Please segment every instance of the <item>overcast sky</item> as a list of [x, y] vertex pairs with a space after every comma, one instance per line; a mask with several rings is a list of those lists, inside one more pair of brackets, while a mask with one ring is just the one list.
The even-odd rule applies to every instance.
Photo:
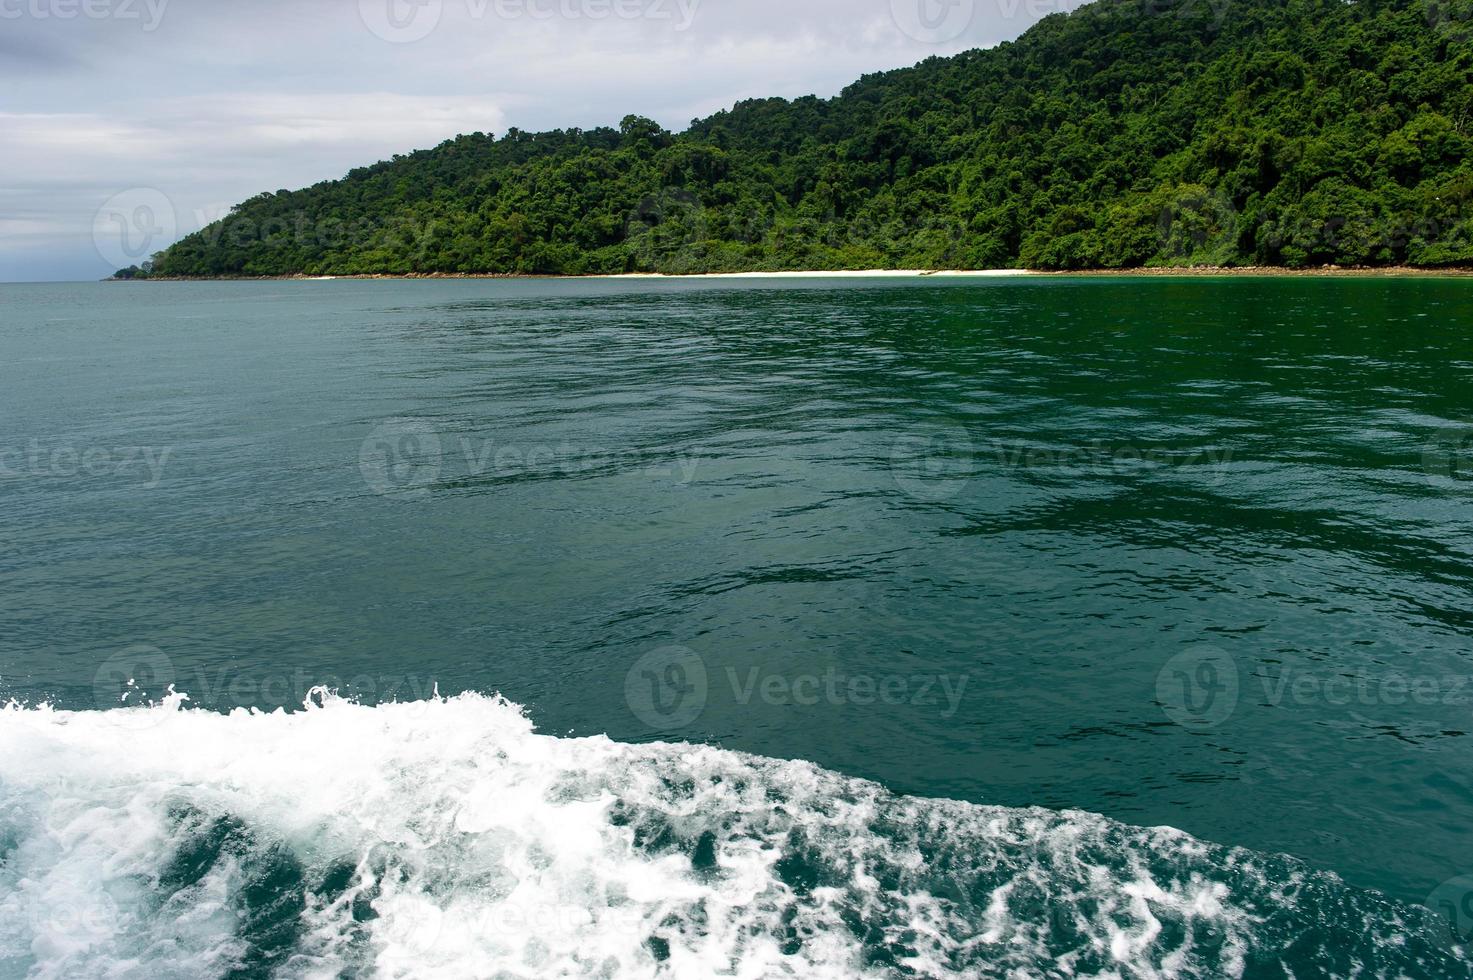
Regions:
[[1081, 0], [0, 0], [0, 281], [98, 279], [130, 261], [117, 217], [147, 206], [155, 250], [260, 191], [301, 187], [401, 152], [431, 146], [460, 132], [614, 125], [628, 112], [650, 116], [673, 130], [745, 97], [832, 95], [862, 74], [1014, 38], [1045, 15], [1079, 6]]

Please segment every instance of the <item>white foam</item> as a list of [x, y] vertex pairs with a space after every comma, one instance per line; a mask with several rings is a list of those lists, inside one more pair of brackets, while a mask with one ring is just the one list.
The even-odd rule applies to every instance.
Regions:
[[219, 714], [187, 710], [179, 696], [159, 706], [80, 713], [10, 706], [0, 721], [0, 977], [218, 976], [235, 967], [276, 976], [476, 977], [806, 977], [1040, 975], [1172, 977], [1240, 974], [1263, 912], [1254, 902], [1282, 896], [1266, 878], [1260, 896], [1238, 894], [1212, 874], [1229, 869], [1238, 882], [1264, 878], [1244, 853], [1209, 847], [1173, 830], [1132, 830], [1098, 816], [908, 799], [801, 762], [778, 762], [687, 744], [640, 746], [538, 735], [517, 705], [481, 695], [366, 708], [317, 691], [301, 712]]

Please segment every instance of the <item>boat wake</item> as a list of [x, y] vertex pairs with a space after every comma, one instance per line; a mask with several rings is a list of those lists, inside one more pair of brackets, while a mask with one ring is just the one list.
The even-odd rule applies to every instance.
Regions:
[[1284, 858], [1206, 844], [1176, 830], [1132, 828], [1095, 815], [906, 798], [803, 762], [778, 762], [699, 745], [629, 745], [538, 734], [517, 704], [481, 695], [367, 707], [318, 690], [299, 713], [186, 711], [180, 695], [154, 706], [82, 713], [16, 706], [0, 711], [0, 977], [775, 977], [1018, 976], [1207, 977], [1257, 975], [1455, 976], [1470, 972], [1464, 952], [1439, 942], [1426, 914]]

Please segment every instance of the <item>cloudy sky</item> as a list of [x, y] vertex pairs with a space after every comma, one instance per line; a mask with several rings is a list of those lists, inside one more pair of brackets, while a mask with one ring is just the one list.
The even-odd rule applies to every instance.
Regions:
[[400, 152], [429, 146], [461, 132], [610, 125], [634, 111], [674, 129], [749, 96], [832, 95], [862, 74], [1014, 38], [1045, 15], [1078, 6], [1081, 0], [0, 0], [0, 281], [95, 279], [114, 271], [129, 248], [117, 216], [149, 215], [155, 248], [210, 221], [234, 204], [264, 190], [301, 187]]

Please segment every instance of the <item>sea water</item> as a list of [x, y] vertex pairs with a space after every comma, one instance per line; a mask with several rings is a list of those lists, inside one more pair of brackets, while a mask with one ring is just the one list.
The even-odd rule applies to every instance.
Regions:
[[1473, 307], [1457, 280], [1047, 280], [134, 283], [0, 288], [0, 698], [0, 976], [974, 976], [1467, 975], [1472, 912], [1473, 437], [1466, 394]]

